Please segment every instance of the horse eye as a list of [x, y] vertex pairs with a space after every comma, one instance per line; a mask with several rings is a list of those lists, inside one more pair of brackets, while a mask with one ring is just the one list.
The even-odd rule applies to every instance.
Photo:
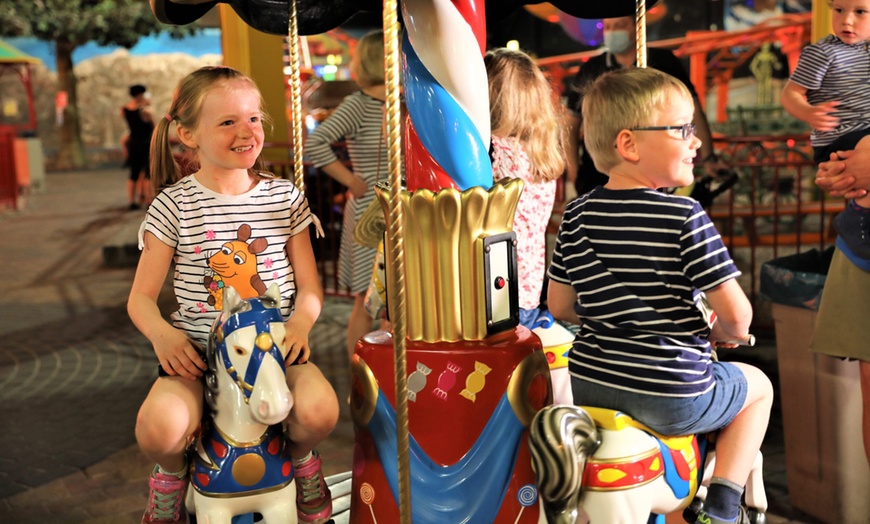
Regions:
[[246, 354], [246, 350], [244, 348], [237, 346], [234, 349], [237, 355], [243, 356]]

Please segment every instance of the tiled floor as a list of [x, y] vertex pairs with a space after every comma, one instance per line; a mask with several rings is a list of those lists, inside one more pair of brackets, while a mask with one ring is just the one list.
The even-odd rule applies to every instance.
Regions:
[[[0, 524], [48, 523], [129, 524], [138, 522], [146, 500], [146, 479], [152, 467], [134, 445], [133, 428], [136, 412], [155, 375], [155, 360], [148, 344], [128, 320], [124, 305], [134, 270], [129, 267], [105, 267], [101, 248], [117, 236], [130, 235], [142, 216], [124, 211], [124, 173], [118, 170], [50, 174], [45, 192], [31, 197], [26, 210], [0, 215], [3, 269], [0, 278], [0, 404]], [[310, 338], [316, 361], [334, 386], [339, 399], [347, 399], [349, 391], [344, 335], [351, 304], [345, 299], [330, 298]], [[770, 505], [768, 523], [819, 523], [792, 507], [787, 494], [781, 416], [777, 403], [765, 444], [765, 479]], [[353, 429], [346, 404], [342, 402], [341, 420], [332, 435], [319, 446], [327, 475], [352, 469]], [[776, 379], [776, 350], [770, 340], [753, 350], [742, 351], [741, 358], [753, 361]], [[164, 295], [161, 305], [171, 307], [171, 298]]]

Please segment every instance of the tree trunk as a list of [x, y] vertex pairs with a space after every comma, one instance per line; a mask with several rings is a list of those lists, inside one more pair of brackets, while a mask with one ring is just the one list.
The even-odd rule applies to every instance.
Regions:
[[63, 120], [60, 131], [60, 146], [56, 168], [61, 169], [79, 169], [86, 166], [86, 159], [84, 147], [81, 135], [81, 129], [77, 104], [77, 89], [72, 60], [72, 53], [76, 46], [67, 42], [56, 42], [56, 60], [58, 76], [58, 92], [65, 92], [67, 104], [63, 111]]

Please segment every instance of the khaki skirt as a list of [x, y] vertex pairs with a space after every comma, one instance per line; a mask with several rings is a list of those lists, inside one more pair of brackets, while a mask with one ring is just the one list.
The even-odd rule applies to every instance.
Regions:
[[834, 253], [823, 291], [815, 326], [813, 340], [810, 347], [812, 351], [832, 356], [852, 358], [870, 362], [870, 273], [855, 266], [838, 248]]

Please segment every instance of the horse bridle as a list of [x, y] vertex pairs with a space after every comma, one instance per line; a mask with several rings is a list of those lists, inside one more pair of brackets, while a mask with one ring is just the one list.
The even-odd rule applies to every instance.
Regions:
[[[283, 321], [280, 311], [273, 307], [266, 307], [260, 299], [253, 299], [249, 301], [250, 309], [231, 315], [224, 323], [219, 326], [215, 337], [216, 347], [230, 376], [242, 391], [246, 402], [248, 402], [263, 360], [270, 354], [281, 366], [285, 371], [285, 362], [280, 350], [270, 333], [270, 323]], [[244, 378], [241, 378], [231, 362], [225, 338], [239, 328], [251, 326], [256, 326], [257, 335], [255, 341], [245, 374]]]

